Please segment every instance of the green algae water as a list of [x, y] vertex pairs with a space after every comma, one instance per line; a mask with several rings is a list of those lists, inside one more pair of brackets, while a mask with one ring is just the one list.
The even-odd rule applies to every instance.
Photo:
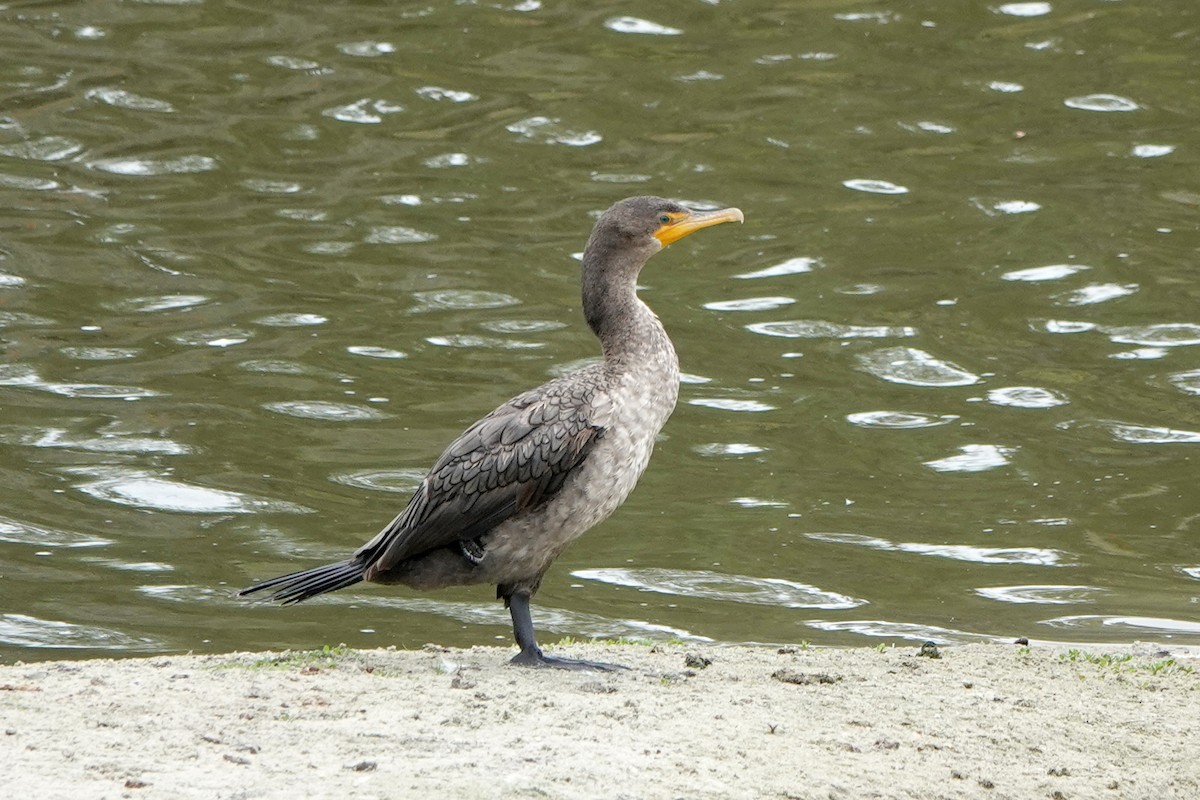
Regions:
[[1200, 76], [1200, 10], [1191, 2], [868, 3], [734, 1], [588, 7], [548, 2], [252, 5], [209, 2], [10, 3], [0, 13], [0, 659], [246, 649], [507, 642], [509, 619], [486, 586], [428, 594], [361, 586], [290, 610], [245, 604], [231, 595], [249, 582], [343, 557], [386, 524], [451, 437], [502, 400], [598, 355], [578, 309], [578, 257], [596, 214], [624, 195], [656, 193], [701, 207], [738, 205], [748, 220], [681, 241], [649, 263], [642, 293], [673, 335], [686, 375], [679, 406], [638, 489], [620, 512], [575, 544], [552, 568], [534, 605], [541, 635], [834, 643], [1036, 639], [1200, 643], [1200, 144], [1193, 117]]

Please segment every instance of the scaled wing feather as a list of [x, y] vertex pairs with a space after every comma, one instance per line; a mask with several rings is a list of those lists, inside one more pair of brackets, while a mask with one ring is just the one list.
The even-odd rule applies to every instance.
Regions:
[[512, 516], [531, 509], [550, 499], [563, 485], [571, 473], [581, 465], [607, 425], [611, 407], [607, 395], [599, 389], [589, 389], [583, 396], [565, 391], [562, 383], [555, 381], [517, 397], [482, 418], [451, 443], [426, 476], [405, 509], [375, 537], [356, 552], [355, 558], [367, 564], [367, 581], [410, 558], [440, 547], [479, 537]]

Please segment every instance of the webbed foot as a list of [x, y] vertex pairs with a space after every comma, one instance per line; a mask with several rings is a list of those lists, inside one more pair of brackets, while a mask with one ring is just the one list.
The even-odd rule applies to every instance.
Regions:
[[545, 655], [541, 650], [536, 648], [531, 650], [524, 650], [511, 659], [510, 663], [515, 665], [536, 668], [554, 668], [578, 671], [600, 671], [611, 672], [630, 669], [624, 665]]
[[538, 668], [554, 668], [571, 670], [610, 671], [629, 669], [622, 665], [545, 655], [537, 644], [533, 627], [529, 604], [529, 595], [524, 593], [515, 593], [507, 596], [507, 600], [513, 621], [515, 638], [521, 650], [509, 663], [520, 666]]

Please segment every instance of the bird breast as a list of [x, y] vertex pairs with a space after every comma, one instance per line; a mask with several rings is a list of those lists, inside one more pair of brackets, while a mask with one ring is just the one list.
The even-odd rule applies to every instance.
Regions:
[[497, 527], [487, 541], [484, 567], [503, 569], [507, 574], [490, 576], [499, 584], [540, 576], [570, 542], [612, 514], [630, 494], [648, 464], [657, 436], [675, 407], [679, 386], [679, 366], [673, 349], [668, 348], [649, 357], [605, 372], [605, 387], [612, 412], [603, 433], [581, 466], [565, 481], [562, 489], [548, 502], [533, 512], [510, 520]]

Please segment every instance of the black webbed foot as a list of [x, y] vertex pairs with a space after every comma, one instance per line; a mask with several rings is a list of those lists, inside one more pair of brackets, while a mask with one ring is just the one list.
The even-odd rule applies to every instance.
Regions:
[[615, 671], [629, 669], [622, 665], [545, 655], [536, 643], [529, 604], [529, 594], [515, 593], [507, 596], [507, 600], [513, 621], [515, 638], [521, 651], [509, 662], [514, 665], [537, 668], [554, 668], [572, 670]]
[[510, 663], [515, 665], [536, 668], [554, 668], [578, 671], [601, 671], [610, 672], [630, 669], [624, 665], [602, 662], [598, 662], [545, 655], [539, 648], [529, 651], [523, 651], [511, 659]]

